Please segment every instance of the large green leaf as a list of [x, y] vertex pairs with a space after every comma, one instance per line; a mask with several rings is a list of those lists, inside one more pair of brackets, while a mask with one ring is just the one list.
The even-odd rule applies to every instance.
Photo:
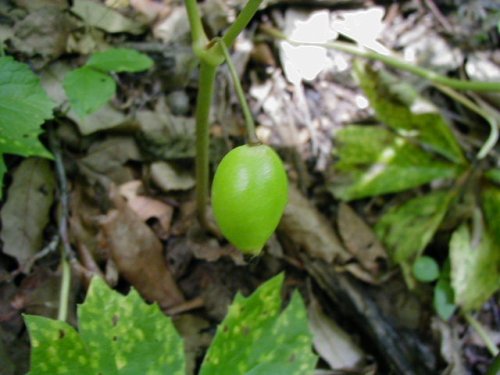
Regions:
[[80, 333], [75, 332], [68, 324], [34, 316], [25, 316], [30, 333], [32, 345], [31, 375], [44, 375], [61, 374], [64, 368], [66, 374], [118, 374], [122, 375], [157, 374], [185, 375], [183, 345], [170, 319], [161, 312], [157, 305], [148, 305], [143, 302], [136, 291], [132, 291], [129, 295], [125, 297], [113, 291], [99, 278], [93, 278], [85, 303], [79, 307], [79, 325]]
[[450, 243], [451, 275], [451, 280], [455, 295], [455, 303], [460, 306], [466, 311], [468, 311], [480, 308], [490, 296], [500, 289], [500, 246], [494, 241], [494, 237], [499, 235], [488, 231], [483, 232], [480, 242], [473, 241], [469, 228], [464, 224], [453, 233]]
[[313, 373], [317, 357], [311, 352], [312, 338], [308, 328], [306, 312], [299, 294], [295, 293], [289, 305], [280, 316], [280, 290], [284, 276], [280, 275], [263, 284], [254, 294], [247, 298], [238, 294], [230, 308], [227, 316], [218, 329], [216, 335], [203, 363], [200, 375], [232, 375], [236, 374], [255, 375], [281, 374], [292, 375], [304, 375]]
[[90, 67], [84, 66], [68, 73], [64, 79], [63, 85], [70, 102], [72, 108], [79, 116], [84, 117], [96, 111], [101, 108], [114, 96], [116, 89], [116, 82], [106, 73], [101, 72]]
[[419, 256], [431, 240], [443, 219], [454, 196], [453, 193], [437, 191], [430, 194], [414, 198], [402, 204], [391, 209], [380, 219], [375, 228], [376, 232], [379, 237], [387, 247], [393, 260], [397, 263], [412, 262], [418, 256]]
[[[17, 62], [12, 57], [0, 57], [0, 181], [2, 181], [5, 170], [2, 154], [9, 153], [25, 156], [41, 156], [51, 158], [51, 155], [37, 138], [42, 132], [41, 126], [45, 120], [52, 118], [53, 103], [42, 88], [38, 77], [31, 71], [27, 65]], [[2, 189], [0, 185], [0, 199]]]
[[120, 48], [113, 48], [102, 52], [98, 52], [92, 55], [86, 65], [106, 72], [140, 72], [148, 69], [153, 65], [153, 61], [146, 55], [132, 49]]
[[380, 127], [352, 125], [343, 129], [337, 133], [338, 151], [339, 161], [336, 165], [336, 169], [340, 172], [331, 189], [336, 196], [344, 200], [349, 200], [389, 193], [398, 192], [419, 186], [440, 178], [451, 178], [456, 176], [460, 169], [457, 165], [442, 161], [406, 139]]
[[371, 69], [369, 65], [355, 64], [355, 71], [361, 86], [368, 98], [379, 119], [394, 130], [400, 134], [422, 144], [453, 162], [459, 164], [465, 163], [465, 158], [457, 141], [444, 117], [429, 103], [419, 96], [412, 86], [402, 84], [400, 79], [394, 77], [383, 71], [377, 72]]

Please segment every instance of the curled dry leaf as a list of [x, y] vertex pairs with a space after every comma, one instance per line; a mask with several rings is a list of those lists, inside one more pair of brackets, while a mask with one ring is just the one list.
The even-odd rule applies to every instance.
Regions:
[[382, 261], [387, 261], [387, 255], [385, 250], [373, 231], [356, 213], [351, 207], [346, 204], [342, 203], [339, 208], [338, 219], [338, 225], [339, 233], [348, 251], [352, 254], [365, 270], [369, 271], [374, 276], [379, 276], [381, 271], [380, 266]]
[[145, 299], [157, 302], [163, 310], [180, 303], [184, 300], [173, 278], [163, 255], [163, 246], [153, 232], [127, 204], [125, 200], [117, 193], [116, 189], [112, 189], [111, 198], [115, 205], [116, 209], [110, 211], [102, 221], [101, 225], [109, 246], [110, 254], [118, 269], [119, 273], [133, 285]]
[[363, 359], [364, 355], [361, 349], [357, 346], [349, 335], [333, 320], [322, 311], [320, 305], [316, 299], [312, 297], [308, 310], [310, 328], [313, 334], [313, 342], [316, 350], [332, 369], [344, 369], [346, 370], [353, 369], [360, 364]]
[[160, 225], [161, 230], [160, 237], [164, 239], [168, 237], [173, 215], [173, 207], [161, 201], [148, 197], [140, 195], [139, 194], [143, 187], [142, 181], [138, 180], [133, 180], [124, 184], [119, 187], [120, 194], [127, 199], [127, 204], [144, 222], [152, 218], [156, 218]]
[[310, 256], [324, 260], [329, 263], [335, 260], [342, 262], [346, 261], [351, 257], [343, 247], [330, 224], [314, 207], [292, 184], [289, 188], [289, 202], [281, 221], [278, 230], [284, 232], [294, 242], [303, 244], [305, 250]]

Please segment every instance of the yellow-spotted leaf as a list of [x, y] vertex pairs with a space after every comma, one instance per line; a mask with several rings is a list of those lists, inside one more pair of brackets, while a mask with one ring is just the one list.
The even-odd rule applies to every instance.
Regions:
[[170, 319], [163, 314], [157, 306], [144, 303], [136, 291], [130, 292], [128, 296], [123, 296], [113, 291], [99, 278], [94, 278], [88, 292], [86, 300], [79, 308], [79, 333], [64, 323], [28, 315], [26, 319], [30, 332], [32, 347], [31, 375], [62, 374], [61, 368], [69, 370], [63, 373], [83, 375], [90, 374], [162, 374], [185, 375], [185, 364], [182, 339], [178, 336]]
[[306, 310], [298, 293], [294, 294], [288, 307], [280, 314], [281, 307], [280, 291], [283, 280], [283, 275], [278, 275], [264, 284], [253, 294], [248, 299], [238, 294], [230, 308], [227, 316], [218, 328], [216, 335], [203, 363], [200, 375], [232, 375], [236, 374], [255, 375], [305, 375], [313, 373], [317, 359], [312, 350], [312, 337], [308, 327]]

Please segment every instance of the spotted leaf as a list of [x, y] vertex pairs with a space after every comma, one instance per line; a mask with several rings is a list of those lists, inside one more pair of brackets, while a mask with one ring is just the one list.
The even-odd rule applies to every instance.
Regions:
[[[26, 319], [30, 331], [32, 346], [32, 367], [30, 375], [58, 374], [75, 374], [84, 375], [88, 374], [153, 375], [167, 374], [172, 375], [185, 375], [183, 345], [182, 341], [176, 332], [170, 319], [165, 316], [156, 305], [146, 305], [134, 289], [128, 296], [123, 296], [113, 291], [99, 278], [93, 278], [85, 303], [80, 306], [78, 311], [79, 321], [79, 333], [65, 323], [28, 315]], [[66, 368], [68, 372], [61, 371]]]
[[273, 374], [300, 375], [313, 373], [317, 358], [311, 351], [312, 343], [312, 338], [308, 328], [308, 322], [303, 302], [298, 294], [294, 294], [288, 307], [280, 314], [280, 291], [283, 280], [283, 275], [279, 275], [262, 285], [254, 294], [247, 298], [237, 295], [229, 310], [228, 315], [218, 328], [216, 335], [203, 363], [200, 375], [232, 375], [236, 374], [255, 375]]

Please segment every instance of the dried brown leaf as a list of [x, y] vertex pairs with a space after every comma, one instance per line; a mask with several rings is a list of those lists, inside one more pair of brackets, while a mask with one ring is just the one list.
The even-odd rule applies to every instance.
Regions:
[[9, 189], [7, 199], [1, 211], [2, 227], [0, 234], [3, 244], [3, 252], [16, 258], [21, 267], [42, 248], [43, 240], [43, 232], [50, 219], [49, 212], [54, 199], [55, 179], [49, 163], [46, 159], [30, 158], [22, 162], [13, 175], [13, 182]]
[[365, 270], [369, 271], [374, 276], [378, 276], [382, 270], [380, 269], [381, 261], [387, 261], [387, 255], [385, 249], [376, 236], [374, 232], [356, 213], [351, 207], [346, 204], [342, 203], [339, 208], [338, 219], [338, 225], [339, 233], [348, 251], [352, 254]]
[[139, 194], [143, 187], [142, 181], [138, 180], [134, 180], [124, 184], [119, 187], [120, 193], [126, 199], [129, 206], [144, 222], [152, 218], [156, 218], [161, 226], [161, 238], [166, 238], [170, 229], [174, 210], [173, 207], [161, 201], [148, 197], [140, 195]]
[[343, 262], [350, 258], [350, 256], [341, 244], [330, 224], [315, 208], [294, 186], [290, 186], [289, 191], [289, 202], [278, 229], [283, 232], [294, 242], [303, 245], [304, 250], [312, 257], [322, 259], [328, 262], [339, 260]]
[[163, 246], [153, 232], [127, 204], [114, 188], [111, 195], [116, 208], [110, 211], [102, 221], [102, 228], [108, 242], [110, 253], [121, 275], [133, 285], [145, 299], [157, 302], [164, 309], [176, 305], [184, 300], [168, 268], [163, 253]]
[[329, 364], [332, 369], [344, 369], [346, 370], [355, 368], [363, 359], [364, 355], [361, 349], [357, 346], [349, 335], [331, 318], [324, 314], [318, 302], [313, 298], [309, 306], [309, 322], [310, 328], [313, 334], [313, 343], [316, 350], [325, 361]]

